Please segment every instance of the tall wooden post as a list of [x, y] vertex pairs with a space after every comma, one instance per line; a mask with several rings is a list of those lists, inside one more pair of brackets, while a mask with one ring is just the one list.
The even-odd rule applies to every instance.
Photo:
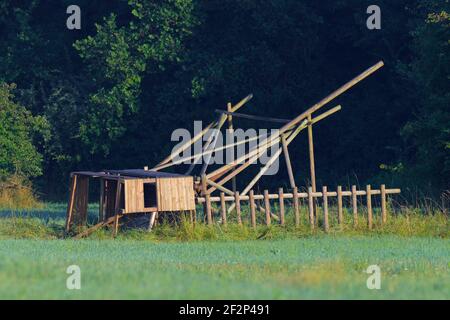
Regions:
[[265, 205], [266, 221], [266, 225], [269, 226], [271, 225], [271, 210], [269, 196], [268, 190], [264, 190], [264, 199]]
[[298, 196], [298, 189], [299, 188], [295, 187], [293, 189], [293, 199], [295, 215], [295, 225], [298, 226], [299, 226], [300, 222], [299, 201]]
[[227, 224], [227, 211], [226, 207], [225, 196], [224, 192], [221, 192], [220, 195], [221, 208], [221, 212], [222, 224], [225, 225]]
[[312, 229], [314, 229], [314, 220], [315, 216], [314, 211], [314, 201], [312, 187], [308, 187], [308, 197], [309, 213], [309, 217], [311, 228]]
[[296, 187], [291, 163], [289, 153], [288, 148], [284, 134], [282, 135], [281, 136], [281, 140], [284, 156], [287, 169], [290, 183], [290, 185], [292, 189]]
[[387, 220], [387, 216], [386, 199], [386, 188], [384, 184], [382, 184], [380, 188], [381, 192], [381, 202], [382, 220], [382, 224], [385, 224]]
[[358, 217], [357, 200], [357, 190], [356, 185], [352, 185], [352, 201], [353, 219], [353, 224], [355, 228], [358, 224]]
[[313, 139], [312, 122], [312, 118], [310, 113], [308, 116], [308, 141], [309, 149], [310, 169], [310, 175], [312, 191], [316, 193], [316, 184], [315, 167], [314, 150]]
[[256, 228], [256, 209], [254, 197], [254, 191], [252, 190], [250, 190], [249, 195], [249, 201], [251, 220], [251, 224], [253, 228]]
[[236, 191], [234, 196], [235, 198], [235, 203], [237, 216], [237, 220], [239, 225], [242, 225], [241, 211], [240, 200], [240, 195], [238, 191]]
[[121, 192], [122, 184], [120, 180], [117, 180], [116, 194], [115, 199], [115, 207], [114, 211], [115, 215], [114, 218], [113, 233], [113, 237], [116, 237], [118, 232], [119, 224], [119, 212], [120, 208]]
[[66, 217], [66, 232], [69, 232], [72, 220], [73, 209], [75, 198], [76, 187], [77, 181], [77, 175], [73, 175], [71, 178], [69, 193], [69, 199]]
[[[232, 119], [233, 119], [232, 115], [228, 115], [227, 118], [229, 133], [231, 136], [234, 132], [234, 131]], [[232, 181], [232, 191], [235, 192], [236, 192], [237, 188], [236, 187], [236, 177], [233, 177], [231, 181]], [[230, 102], [228, 103], [227, 104], [227, 111], [229, 112], [233, 112], [232, 108], [232, 104]], [[235, 171], [234, 167], [232, 171]], [[234, 152], [233, 153], [234, 155]], [[234, 159], [233, 160], [234, 162]]]
[[338, 186], [337, 189], [337, 195], [338, 213], [338, 222], [341, 226], [343, 223], [343, 211], [342, 194], [342, 186]]
[[284, 195], [283, 188], [279, 188], [279, 203], [280, 219], [280, 223], [283, 227], [285, 224], [285, 214], [284, 199]]
[[367, 207], [368, 217], [367, 215], [368, 222], [367, 220], [369, 230], [371, 230], [372, 229], [373, 221], [372, 203], [371, 198], [371, 186], [369, 185], [368, 184], [366, 188], [367, 203]]
[[327, 187], [325, 186], [324, 185], [322, 190], [323, 198], [322, 196], [323, 202], [324, 220], [324, 231], [327, 232], [329, 231], [329, 227], [328, 212], [328, 198]]

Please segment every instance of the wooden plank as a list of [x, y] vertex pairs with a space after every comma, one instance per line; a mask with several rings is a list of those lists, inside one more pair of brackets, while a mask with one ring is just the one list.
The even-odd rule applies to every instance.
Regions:
[[313, 192], [316, 192], [316, 184], [315, 169], [314, 148], [313, 137], [312, 124], [312, 120], [311, 115], [308, 115], [308, 144], [309, 150], [310, 170], [310, 177], [312, 189]]
[[295, 225], [298, 226], [300, 225], [300, 219], [299, 204], [298, 193], [298, 189], [299, 188], [295, 187], [293, 189], [293, 198], [295, 217]]
[[314, 229], [314, 201], [312, 187], [310, 187], [312, 186], [308, 187], [308, 201], [309, 213], [309, 217], [311, 229]]
[[343, 210], [342, 193], [342, 186], [338, 186], [337, 189], [337, 195], [338, 215], [338, 222], [341, 226], [343, 223]]
[[192, 175], [185, 177], [159, 178], [156, 181], [157, 197], [158, 211], [186, 211], [195, 209], [195, 195], [193, 187], [194, 184]]
[[99, 179], [100, 186], [100, 190], [99, 205], [99, 211], [98, 222], [103, 221], [104, 219], [104, 183], [104, 179], [102, 178]]
[[280, 220], [280, 224], [283, 226], [285, 226], [285, 212], [284, 199], [284, 195], [283, 188], [279, 188], [279, 202]]
[[89, 194], [89, 177], [85, 176], [78, 176], [77, 179], [75, 192], [74, 205], [72, 217], [73, 224], [78, 227], [86, 225], [87, 221], [88, 198]]
[[221, 210], [221, 214], [222, 224], [225, 225], [227, 224], [227, 211], [226, 207], [225, 196], [224, 192], [221, 192], [220, 195]]
[[309, 115], [313, 113], [349, 89], [378, 70], [385, 64], [381, 61], [376, 64], [363, 72], [339, 88], [308, 109], [280, 129], [280, 133], [284, 132], [304, 119]]
[[270, 205], [269, 194], [268, 190], [264, 190], [264, 197], [265, 207], [266, 221], [266, 225], [269, 226], [271, 225], [271, 209]]
[[72, 220], [74, 201], [75, 196], [77, 179], [77, 175], [73, 175], [71, 178], [70, 186], [69, 191], [69, 198], [66, 216], [66, 232], [69, 232]]
[[272, 122], [279, 123], [286, 123], [290, 122], [290, 119], [282, 119], [278, 118], [266, 117], [259, 116], [246, 114], [233, 112], [216, 109], [215, 112], [217, 113], [224, 114], [228, 115], [232, 117], [242, 118], [251, 120], [262, 121]]
[[[234, 192], [226, 188], [222, 185], [220, 185], [211, 180], [207, 179], [206, 180], [207, 184], [208, 184], [221, 191], [229, 195], [234, 196]], [[212, 191], [207, 191], [210, 193], [212, 193]]]
[[120, 208], [120, 203], [121, 195], [120, 197], [122, 187], [122, 183], [121, 183], [118, 181], [116, 189], [115, 204], [115, 213], [114, 220], [113, 233], [113, 237], [116, 237], [118, 232], [119, 223], [119, 219], [120, 213], [119, 214]]
[[[232, 135], [233, 135], [234, 131], [233, 124], [232, 118], [233, 119], [232, 115], [228, 115], [227, 118], [228, 122], [228, 126], [229, 134]], [[232, 191], [235, 192], [236, 192], [237, 188], [236, 185], [236, 179], [234, 175], [231, 180], [232, 182]], [[227, 111], [229, 112], [233, 112], [233, 109], [230, 102], [227, 105]], [[232, 171], [236, 170], [233, 167]]]
[[367, 220], [369, 230], [371, 230], [372, 229], [373, 221], [372, 203], [371, 198], [371, 186], [369, 185], [367, 185], [366, 190], [367, 203], [368, 221]]
[[328, 233], [329, 231], [328, 208], [328, 202], [327, 187], [325, 186], [323, 186], [322, 195], [323, 193], [322, 200], [323, 198], [323, 203], [324, 221], [324, 231]]
[[281, 140], [283, 151], [284, 156], [287, 170], [289, 178], [291, 188], [295, 188], [296, 186], [293, 172], [290, 158], [289, 154], [288, 147], [286, 140], [285, 135], [281, 135]]
[[204, 208], [205, 210], [205, 214], [207, 218], [207, 221], [208, 225], [212, 225], [213, 224], [212, 217], [212, 211], [211, 206], [210, 195], [208, 194], [205, 195], [205, 200], [206, 200]]
[[358, 224], [358, 211], [357, 196], [357, 192], [356, 185], [352, 185], [352, 202], [353, 220], [353, 224], [355, 228]]
[[236, 191], [235, 194], [235, 204], [237, 216], [238, 224], [241, 225], [242, 225], [241, 210], [240, 200], [240, 196], [238, 191]]
[[249, 195], [249, 201], [251, 220], [251, 224], [254, 229], [256, 228], [256, 212], [254, 195], [254, 191], [252, 190], [250, 190]]
[[386, 188], [384, 184], [382, 184], [380, 188], [381, 192], [381, 202], [382, 220], [382, 224], [385, 224], [387, 221], [387, 216], [386, 199]]

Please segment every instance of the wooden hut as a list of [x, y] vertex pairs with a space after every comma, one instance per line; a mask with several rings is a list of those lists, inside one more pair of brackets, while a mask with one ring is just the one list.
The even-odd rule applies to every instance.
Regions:
[[83, 171], [71, 173], [71, 183], [69, 203], [67, 212], [66, 231], [70, 231], [72, 225], [79, 226], [86, 225], [89, 193], [89, 179], [100, 179], [99, 222], [111, 222], [112, 218], [135, 213], [148, 213], [182, 211], [188, 211], [195, 210], [195, 201], [193, 177], [172, 173], [152, 171], [144, 169], [128, 169], [124, 170], [107, 170], [100, 172]]

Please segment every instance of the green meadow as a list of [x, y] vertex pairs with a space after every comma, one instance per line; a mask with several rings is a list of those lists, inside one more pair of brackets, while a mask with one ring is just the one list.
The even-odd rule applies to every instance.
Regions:
[[[450, 244], [448, 238], [447, 217], [442, 215], [419, 216], [415, 214], [391, 216], [386, 227], [377, 225], [372, 232], [367, 232], [362, 216], [358, 228], [351, 228], [350, 216], [346, 216], [348, 223], [341, 227], [333, 226], [329, 234], [324, 234], [319, 227], [312, 233], [305, 220], [299, 229], [290, 224], [285, 228], [275, 225], [269, 228], [262, 226], [255, 230], [247, 226], [230, 225], [209, 227], [199, 224], [194, 227], [188, 223], [171, 226], [162, 223], [152, 232], [123, 230], [116, 239], [112, 239], [110, 230], [104, 229], [83, 240], [73, 240], [63, 234], [65, 205], [52, 204], [30, 211], [0, 211], [0, 299], [301, 299], [450, 299]], [[66, 288], [67, 268], [71, 265], [78, 265], [81, 271], [81, 290], [70, 290]], [[381, 272], [381, 290], [368, 290], [366, 283], [370, 274], [365, 272], [370, 265], [379, 265]], [[90, 213], [90, 221], [95, 220], [95, 206]]]

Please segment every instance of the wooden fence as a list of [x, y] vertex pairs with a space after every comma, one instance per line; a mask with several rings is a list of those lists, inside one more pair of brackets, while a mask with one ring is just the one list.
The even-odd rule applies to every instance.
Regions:
[[[353, 223], [355, 227], [358, 222], [358, 196], [364, 196], [366, 199], [368, 229], [372, 229], [373, 225], [373, 218], [372, 197], [379, 194], [381, 198], [381, 218], [382, 224], [386, 223], [387, 217], [387, 196], [391, 194], [398, 194], [402, 191], [399, 189], [386, 189], [385, 185], [381, 185], [379, 189], [372, 189], [370, 185], [367, 185], [365, 190], [357, 190], [356, 186], [352, 186], [351, 190], [346, 191], [340, 186], [337, 187], [337, 191], [329, 191], [325, 185], [322, 189], [322, 192], [313, 192], [311, 187], [308, 188], [308, 192], [299, 192], [298, 188], [294, 188], [292, 193], [284, 193], [283, 187], [279, 189], [278, 194], [269, 194], [268, 190], [264, 190], [263, 194], [256, 194], [251, 189], [248, 195], [240, 195], [238, 191], [232, 196], [226, 196], [224, 192], [221, 192], [219, 197], [208, 194], [197, 198], [198, 204], [203, 204], [205, 216], [208, 224], [213, 224], [212, 203], [220, 203], [220, 209], [221, 223], [227, 225], [227, 202], [232, 202], [235, 208], [238, 224], [242, 224], [241, 206], [241, 202], [247, 202], [250, 210], [250, 222], [252, 227], [256, 228], [256, 211], [262, 211], [265, 215], [265, 224], [270, 227], [272, 219], [276, 219], [281, 225], [285, 225], [286, 217], [285, 204], [286, 200], [292, 199], [291, 204], [294, 209], [296, 227], [300, 224], [300, 199], [307, 199], [308, 205], [308, 218], [311, 229], [314, 229], [318, 219], [317, 214], [316, 199], [321, 198], [323, 215], [323, 226], [325, 231], [329, 231], [329, 213], [328, 202], [330, 197], [337, 197], [338, 223], [342, 224], [344, 219], [343, 210], [343, 197], [351, 197], [351, 205], [353, 216]], [[278, 200], [278, 216], [272, 213], [271, 200]], [[265, 206], [257, 205], [256, 200], [263, 200]]]

